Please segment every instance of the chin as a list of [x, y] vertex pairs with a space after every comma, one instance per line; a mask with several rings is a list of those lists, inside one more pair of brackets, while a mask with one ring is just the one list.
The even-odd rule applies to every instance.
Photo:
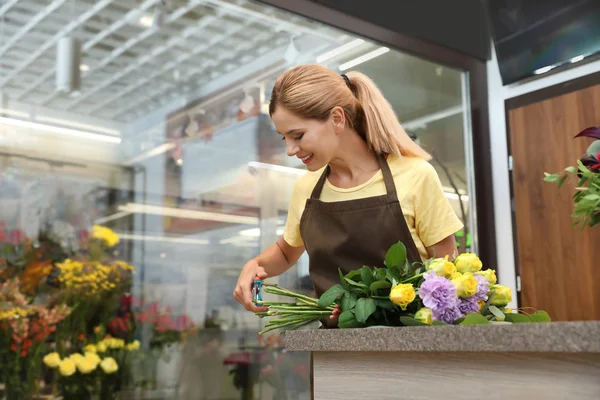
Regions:
[[324, 164], [317, 162], [313, 161], [307, 165], [306, 166], [307, 170], [311, 172], [319, 171], [321, 169], [325, 166]]

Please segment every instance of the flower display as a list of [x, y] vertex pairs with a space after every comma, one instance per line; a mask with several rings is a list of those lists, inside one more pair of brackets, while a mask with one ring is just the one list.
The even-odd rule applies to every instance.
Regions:
[[421, 263], [408, 263], [406, 249], [402, 243], [397, 243], [388, 251], [383, 268], [370, 268], [366, 266], [344, 274], [339, 270], [340, 283], [332, 286], [317, 299], [289, 291], [267, 282], [263, 282], [264, 292], [281, 296], [294, 298], [295, 302], [276, 302], [255, 300], [256, 304], [268, 307], [268, 311], [255, 313], [261, 317], [271, 317], [262, 333], [277, 330], [283, 331], [301, 328], [339, 311], [338, 328], [356, 328], [372, 326], [446, 325], [535, 322], [547, 322], [551, 319], [545, 311], [526, 313], [520, 309], [517, 314], [505, 309], [512, 300], [511, 288], [496, 283], [495, 270], [482, 270], [483, 264], [475, 253], [463, 253], [451, 262], [448, 257], [427, 260]]
[[596, 139], [589, 146], [585, 155], [578, 160], [576, 166], [569, 166], [559, 173], [545, 173], [544, 181], [552, 183], [557, 183], [559, 190], [566, 181], [569, 175], [573, 175], [575, 179], [573, 200], [575, 206], [571, 217], [575, 220], [573, 225], [580, 225], [583, 230], [586, 226], [591, 227], [600, 224], [600, 126], [593, 126], [585, 129], [576, 135], [575, 138], [587, 138]]

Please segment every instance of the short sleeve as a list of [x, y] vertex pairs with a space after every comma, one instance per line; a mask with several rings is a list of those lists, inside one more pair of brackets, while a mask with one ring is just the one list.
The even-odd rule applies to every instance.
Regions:
[[301, 184], [299, 180], [294, 187], [288, 209], [288, 214], [286, 223], [284, 229], [283, 237], [286, 243], [293, 247], [305, 246], [300, 233], [300, 221], [303, 210], [303, 206], [306, 201], [306, 199], [301, 188]]
[[424, 161], [416, 167], [414, 184], [415, 190], [414, 195], [415, 229], [424, 246], [429, 247], [441, 241], [447, 237], [457, 232], [463, 228], [463, 224], [457, 216], [448, 199], [445, 194], [437, 172], [430, 163]]

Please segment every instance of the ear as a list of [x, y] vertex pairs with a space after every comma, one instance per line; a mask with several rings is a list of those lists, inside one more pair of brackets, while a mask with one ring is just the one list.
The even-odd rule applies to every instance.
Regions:
[[342, 132], [345, 127], [345, 114], [342, 108], [338, 106], [336, 106], [331, 110], [330, 115], [330, 120], [332, 123], [336, 132], [337, 133]]

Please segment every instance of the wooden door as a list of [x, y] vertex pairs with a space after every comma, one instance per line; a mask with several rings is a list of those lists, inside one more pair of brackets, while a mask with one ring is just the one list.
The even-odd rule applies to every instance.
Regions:
[[517, 259], [521, 280], [521, 307], [531, 307], [547, 310], [554, 320], [600, 320], [600, 226], [583, 230], [571, 226], [573, 206], [572, 197], [575, 182], [566, 183], [559, 191], [556, 184], [543, 182], [544, 172], [559, 172], [582, 156], [592, 140], [587, 138], [573, 139], [575, 135], [585, 128], [600, 125], [600, 84], [508, 111], [511, 149], [513, 157], [513, 185], [517, 249]]

